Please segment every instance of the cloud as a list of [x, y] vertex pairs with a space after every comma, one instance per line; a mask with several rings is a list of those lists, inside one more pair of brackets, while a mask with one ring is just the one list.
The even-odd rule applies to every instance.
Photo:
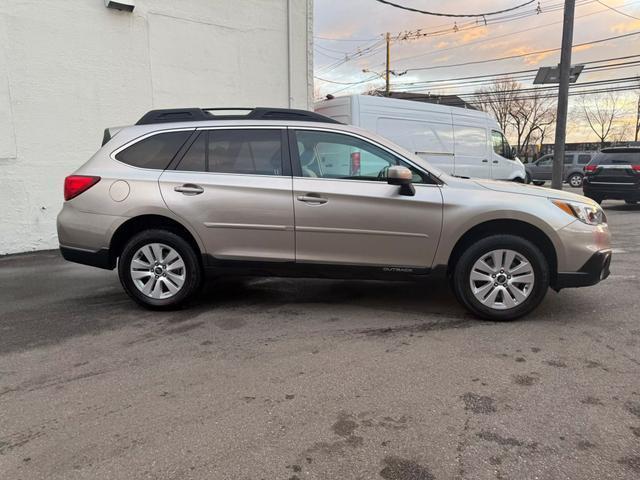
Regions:
[[464, 32], [462, 36], [461, 43], [465, 44], [483, 37], [487, 36], [488, 30], [485, 26], [480, 28], [476, 28], [470, 29]]
[[611, 30], [616, 33], [625, 33], [635, 31], [640, 29], [640, 20], [633, 20], [629, 21], [616, 24], [611, 27]]
[[[534, 66], [538, 64], [547, 57], [551, 56], [555, 52], [547, 52], [543, 53], [539, 53], [522, 57], [523, 61], [526, 65]], [[504, 56], [520, 55], [524, 55], [529, 53], [535, 51], [533, 48], [524, 46], [516, 47], [509, 50], [504, 53]]]

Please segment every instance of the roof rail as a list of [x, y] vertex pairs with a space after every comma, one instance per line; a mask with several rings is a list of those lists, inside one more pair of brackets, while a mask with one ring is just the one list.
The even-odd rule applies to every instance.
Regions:
[[342, 123], [331, 118], [311, 111], [294, 109], [276, 108], [268, 108], [261, 107], [257, 108], [182, 108], [153, 110], [148, 112], [136, 122], [136, 125], [143, 125], [174, 122], [183, 122], [215, 120], [278, 120], [301, 121], [309, 121], [327, 123]]

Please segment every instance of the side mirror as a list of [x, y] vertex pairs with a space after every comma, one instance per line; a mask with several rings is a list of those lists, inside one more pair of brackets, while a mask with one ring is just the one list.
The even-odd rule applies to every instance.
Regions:
[[412, 183], [413, 175], [409, 169], [403, 166], [396, 166], [398, 165], [389, 167], [387, 174], [387, 182], [391, 185], [400, 185], [400, 195], [411, 196], [415, 196], [415, 189]]

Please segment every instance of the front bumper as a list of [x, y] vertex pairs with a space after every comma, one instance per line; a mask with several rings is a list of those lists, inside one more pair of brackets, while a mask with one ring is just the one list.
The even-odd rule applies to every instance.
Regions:
[[564, 288], [572, 288], [590, 286], [594, 285], [607, 278], [610, 273], [610, 265], [612, 253], [611, 250], [603, 250], [594, 253], [580, 269], [578, 272], [558, 272], [556, 280], [552, 285], [553, 290], [559, 291]]

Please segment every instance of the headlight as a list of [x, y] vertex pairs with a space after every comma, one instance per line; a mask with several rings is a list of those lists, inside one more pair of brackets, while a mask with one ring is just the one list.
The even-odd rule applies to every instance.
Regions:
[[562, 210], [586, 224], [591, 225], [599, 225], [606, 222], [606, 217], [603, 211], [600, 207], [590, 204], [557, 200], [552, 200], [552, 203]]

